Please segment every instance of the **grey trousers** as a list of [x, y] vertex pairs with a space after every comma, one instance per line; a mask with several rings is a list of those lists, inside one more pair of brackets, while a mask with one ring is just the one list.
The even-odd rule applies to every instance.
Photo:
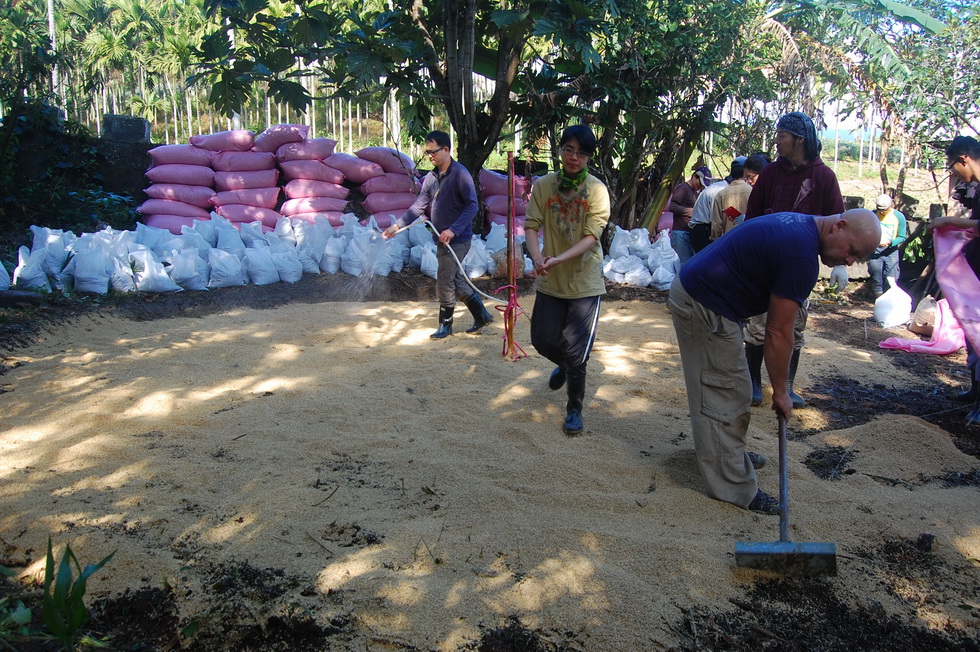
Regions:
[[[455, 307], [456, 299], [465, 300], [474, 292], [466, 281], [461, 270], [447, 247], [441, 244], [437, 244], [437, 259], [438, 263], [436, 285], [437, 300], [442, 307]], [[461, 262], [471, 247], [471, 241], [460, 243], [452, 243], [449, 246]]]
[[758, 491], [757, 476], [746, 451], [746, 438], [750, 415], [751, 386], [740, 325], [709, 310], [690, 297], [677, 276], [670, 289], [668, 302], [679, 346], [691, 417], [696, 459], [709, 496], [747, 508]]

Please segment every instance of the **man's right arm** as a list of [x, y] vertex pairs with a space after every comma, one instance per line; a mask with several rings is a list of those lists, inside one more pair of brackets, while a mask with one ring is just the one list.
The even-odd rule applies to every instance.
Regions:
[[792, 412], [792, 403], [788, 391], [789, 366], [794, 346], [794, 327], [800, 304], [792, 299], [771, 295], [768, 310], [765, 332], [764, 357], [773, 392], [773, 410], [789, 422]]
[[424, 178], [420, 192], [416, 199], [403, 215], [393, 222], [382, 234], [387, 238], [392, 237], [398, 230], [416, 221], [420, 216], [424, 215], [431, 202], [432, 189], [434, 182], [431, 173]]

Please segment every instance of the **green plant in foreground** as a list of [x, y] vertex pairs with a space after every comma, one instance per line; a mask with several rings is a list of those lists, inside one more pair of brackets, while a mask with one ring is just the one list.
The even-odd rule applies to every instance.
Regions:
[[[111, 560], [115, 552], [110, 554], [96, 564], [91, 564], [82, 568], [68, 544], [56, 568], [52, 548], [52, 542], [49, 536], [45, 568], [43, 606], [42, 613], [44, 622], [54, 637], [60, 641], [66, 650], [74, 650], [77, 643], [82, 642], [89, 645], [102, 645], [93, 639], [87, 638], [83, 640], [80, 634], [82, 627], [88, 619], [88, 612], [83, 602], [87, 579]], [[72, 564], [78, 573], [77, 577], [73, 577]]]

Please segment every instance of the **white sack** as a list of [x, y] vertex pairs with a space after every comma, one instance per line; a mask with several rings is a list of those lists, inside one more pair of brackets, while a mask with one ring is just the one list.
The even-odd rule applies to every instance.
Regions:
[[15, 288], [50, 292], [51, 288], [48, 277], [43, 268], [47, 253], [43, 248], [33, 252], [25, 246], [21, 246], [18, 251], [18, 264], [14, 271], [12, 284]]
[[892, 328], [904, 325], [910, 320], [912, 299], [907, 293], [898, 286], [894, 278], [887, 277], [888, 290], [876, 299], [874, 307], [874, 318], [882, 328]]
[[285, 251], [272, 253], [272, 259], [279, 274], [280, 280], [287, 283], [296, 283], [302, 278], [303, 272], [303, 268], [295, 249]]
[[224, 287], [232, 287], [246, 284], [241, 261], [236, 255], [220, 249], [210, 249], [209, 254], [209, 262], [211, 271], [208, 288], [212, 289]]
[[245, 271], [248, 277], [249, 282], [257, 286], [267, 285], [280, 282], [280, 276], [272, 257], [272, 252], [268, 246], [259, 245], [245, 250], [243, 262]]

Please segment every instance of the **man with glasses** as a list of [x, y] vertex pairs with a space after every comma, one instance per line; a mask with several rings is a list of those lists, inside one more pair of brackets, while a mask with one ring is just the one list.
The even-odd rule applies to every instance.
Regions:
[[[582, 415], [584, 400], [587, 362], [595, 339], [601, 296], [606, 293], [602, 270], [601, 236], [609, 218], [610, 202], [607, 188], [599, 179], [589, 174], [588, 161], [595, 151], [597, 140], [590, 128], [584, 125], [575, 125], [564, 130], [560, 139], [561, 169], [539, 179], [533, 186], [525, 219], [526, 246], [537, 276], [535, 302], [531, 322], [531, 342], [537, 351], [557, 366], [549, 378], [549, 387], [555, 391], [567, 385], [566, 417], [562, 430], [568, 435], [579, 435], [584, 429]], [[544, 235], [543, 253], [538, 240], [539, 231]]]
[[742, 326], [749, 317], [767, 312], [765, 331], [765, 360], [773, 388], [773, 411], [789, 422], [794, 406], [787, 387], [797, 313], [818, 279], [818, 260], [829, 266], [848, 265], [874, 251], [880, 239], [880, 224], [875, 214], [865, 209], [854, 209], [840, 214], [819, 217], [786, 212], [750, 219], [689, 260], [671, 284], [668, 302], [677, 338], [688, 397], [696, 459], [709, 496], [761, 513], [778, 514], [778, 500], [759, 489], [754, 467], [761, 466], [762, 458], [746, 451], [746, 437], [751, 411], [751, 381], [743, 347]]
[[451, 143], [449, 135], [441, 131], [432, 131], [425, 138], [425, 153], [434, 169], [425, 176], [419, 196], [409, 209], [383, 233], [385, 238], [391, 238], [398, 229], [410, 224], [427, 213], [436, 231], [438, 269], [436, 283], [436, 292], [440, 307], [438, 329], [429, 338], [441, 339], [453, 334], [453, 317], [457, 297], [463, 300], [476, 321], [466, 333], [474, 333], [493, 321], [492, 315], [486, 310], [480, 297], [467, 282], [456, 260], [462, 261], [470, 248], [473, 235], [472, 224], [478, 210], [476, 191], [472, 177], [465, 167], [453, 159], [450, 153]]

